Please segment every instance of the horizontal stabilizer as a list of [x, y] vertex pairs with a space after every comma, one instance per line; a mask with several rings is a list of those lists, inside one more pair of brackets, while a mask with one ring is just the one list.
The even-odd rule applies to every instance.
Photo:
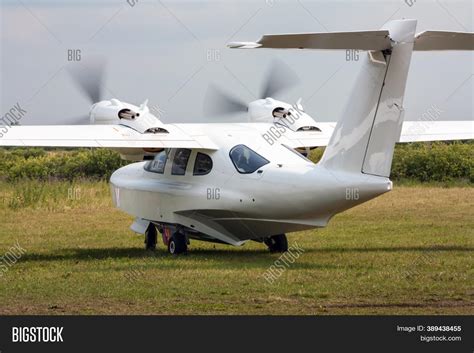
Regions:
[[434, 31], [426, 31], [416, 35], [414, 50], [419, 51], [451, 50], [474, 50], [474, 33], [460, 32]]
[[[390, 49], [394, 43], [391, 38], [389, 31], [385, 30], [378, 30], [374, 31], [340, 32], [318, 33], [305, 33], [285, 34], [265, 35], [257, 42], [233, 42], [228, 44], [228, 47], [237, 49], [273, 48], [276, 49], [312, 49], [345, 50], [349, 49], [375, 51]], [[414, 51], [457, 50], [474, 50], [474, 33], [466, 32], [432, 31], [427, 31], [417, 34], [415, 38]]]
[[325, 49], [334, 50], [341, 49], [372, 50], [377, 51], [391, 48], [391, 43], [388, 30], [377, 30], [375, 31], [341, 32], [321, 33], [280, 34], [274, 35], [265, 35], [257, 42], [235, 42], [227, 44], [231, 48], [247, 49], [260, 48], [302, 49]]

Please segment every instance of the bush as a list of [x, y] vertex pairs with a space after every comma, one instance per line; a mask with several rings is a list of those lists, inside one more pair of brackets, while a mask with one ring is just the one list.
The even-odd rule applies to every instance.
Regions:
[[[64, 180], [71, 181], [84, 178], [100, 180], [108, 180], [113, 171], [129, 163], [121, 160], [119, 154], [107, 149], [71, 149], [67, 150], [32, 148], [5, 148], [0, 150], [0, 177], [12, 181], [24, 179], [53, 180]], [[419, 182], [460, 182], [474, 183], [474, 145], [472, 141], [466, 142], [443, 142], [399, 144], [396, 147], [392, 167], [391, 179], [396, 180], [405, 180]], [[310, 159], [316, 162], [320, 159], [324, 151], [323, 147], [311, 151]]]
[[[396, 181], [403, 180], [408, 180], [420, 182], [453, 182], [453, 181], [474, 183], [474, 145], [472, 141], [464, 142], [460, 141], [454, 142], [443, 142], [421, 143], [397, 144], [396, 147], [392, 164], [391, 179]], [[319, 148], [310, 152], [310, 159], [315, 162], [319, 161], [325, 149]]]
[[69, 181], [86, 178], [108, 180], [113, 171], [127, 164], [127, 162], [121, 160], [119, 154], [113, 151], [105, 149], [84, 149], [64, 151], [65, 150], [55, 150], [47, 151], [39, 149], [19, 149], [15, 148], [10, 150], [0, 150], [0, 176], [10, 181], [25, 179], [52, 180], [56, 179]]
[[406, 179], [410, 179], [422, 182], [434, 181], [443, 182], [450, 182], [456, 180], [474, 182], [474, 165], [473, 144], [460, 142], [448, 143], [437, 142], [435, 143], [416, 143], [397, 146], [393, 160], [391, 177], [395, 180]]

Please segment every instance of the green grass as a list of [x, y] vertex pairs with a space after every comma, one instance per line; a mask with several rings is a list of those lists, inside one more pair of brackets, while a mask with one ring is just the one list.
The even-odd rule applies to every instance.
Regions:
[[81, 182], [76, 184], [23, 182], [15, 185], [0, 182], [0, 256], [18, 241], [28, 252], [0, 278], [0, 314], [470, 314], [474, 314], [474, 279], [473, 262], [474, 246], [473, 187], [398, 186], [390, 193], [335, 217], [326, 229], [289, 234], [290, 245], [296, 242], [306, 250], [295, 263], [273, 284], [267, 283], [262, 276], [280, 255], [267, 253], [263, 245], [252, 242], [240, 248], [192, 241], [188, 256], [172, 257], [166, 253], [162, 244], [156, 253], [150, 254], [142, 250], [144, 240], [127, 229], [133, 220], [111, 206], [107, 183]]

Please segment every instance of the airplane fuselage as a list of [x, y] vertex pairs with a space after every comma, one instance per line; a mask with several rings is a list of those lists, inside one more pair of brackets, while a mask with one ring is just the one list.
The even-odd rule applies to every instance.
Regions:
[[[173, 175], [175, 159], [182, 149], [166, 150], [165, 164], [158, 169], [161, 173], [150, 171], [149, 162], [133, 163], [118, 170], [111, 176], [111, 186], [114, 203], [120, 209], [138, 218], [156, 223], [177, 224], [224, 242], [236, 245], [248, 239], [258, 240], [272, 235], [326, 226], [332, 216], [390, 190], [392, 183], [386, 178], [369, 175], [338, 172], [313, 163], [295, 151], [280, 144], [269, 145], [258, 132], [245, 137], [234, 138], [231, 131], [216, 126], [213, 139], [219, 140], [220, 149], [215, 151], [194, 149], [190, 150], [183, 175]], [[235, 164], [231, 155], [234, 147], [244, 145], [269, 162], [250, 173], [242, 173]], [[212, 161], [212, 168], [204, 175], [195, 175], [197, 154], [208, 156]]]

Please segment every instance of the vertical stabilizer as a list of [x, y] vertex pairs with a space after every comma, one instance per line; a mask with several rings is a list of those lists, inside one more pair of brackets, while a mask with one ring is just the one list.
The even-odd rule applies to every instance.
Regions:
[[339, 120], [321, 161], [321, 165], [330, 169], [389, 177], [395, 143], [399, 140], [403, 121], [403, 98], [412, 54], [417, 20], [399, 20], [389, 22], [384, 28], [389, 31], [392, 48], [381, 51], [369, 51], [362, 64], [362, 68], [343, 115]]

